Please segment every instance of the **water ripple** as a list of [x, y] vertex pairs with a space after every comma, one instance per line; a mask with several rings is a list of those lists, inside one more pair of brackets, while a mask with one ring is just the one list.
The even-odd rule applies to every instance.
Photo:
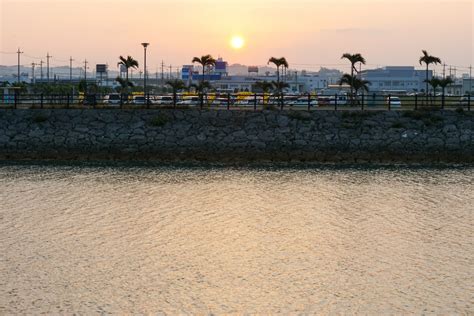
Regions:
[[0, 172], [0, 314], [77, 313], [177, 314], [181, 313], [334, 314], [474, 314], [473, 233], [474, 177], [472, 168], [283, 168], [134, 166], [2, 165]]

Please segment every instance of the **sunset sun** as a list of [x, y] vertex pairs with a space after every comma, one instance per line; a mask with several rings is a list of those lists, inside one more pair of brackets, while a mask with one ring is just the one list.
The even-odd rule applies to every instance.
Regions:
[[237, 49], [241, 49], [244, 45], [245, 44], [245, 40], [240, 36], [233, 36], [230, 43], [232, 48]]

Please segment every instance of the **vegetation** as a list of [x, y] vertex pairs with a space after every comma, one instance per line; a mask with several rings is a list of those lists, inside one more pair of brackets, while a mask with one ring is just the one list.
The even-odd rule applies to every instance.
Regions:
[[277, 81], [279, 84], [280, 80], [280, 67], [284, 67], [284, 69], [286, 69], [290, 66], [289, 65], [285, 57], [278, 58], [272, 57], [271, 57], [268, 62], [268, 64], [273, 63], [277, 68]]
[[422, 56], [418, 59], [421, 66], [424, 62], [426, 66], [426, 76], [425, 80], [426, 84], [426, 89], [425, 93], [426, 97], [426, 102], [428, 102], [428, 95], [429, 75], [429, 65], [432, 64], [441, 64], [441, 59], [437, 57], [429, 55], [427, 51], [426, 50], [422, 50], [423, 56]]
[[197, 63], [201, 65], [202, 67], [202, 72], [203, 78], [202, 76], [201, 82], [204, 82], [205, 80], [205, 74], [206, 68], [208, 68], [214, 66], [215, 66], [216, 61], [210, 54], [199, 57], [194, 57], [192, 61], [192, 63]]
[[173, 103], [174, 107], [176, 107], [177, 101], [177, 93], [180, 91], [185, 89], [186, 87], [185, 83], [181, 80], [177, 79], [173, 80], [170, 80], [166, 82], [167, 85], [171, 87], [173, 95]]
[[42, 113], [36, 115], [32, 117], [33, 122], [38, 123], [42, 123], [47, 121], [48, 120], [48, 116]]
[[161, 114], [162, 115], [158, 115], [152, 118], [151, 122], [150, 120], [150, 125], [156, 127], [161, 127], [165, 125], [165, 124], [169, 122], [169, 117], [166, 116]]
[[405, 128], [403, 127], [405, 127], [403, 123], [399, 121], [397, 121], [393, 123], [391, 127], [395, 129]]
[[210, 82], [206, 81], [202, 81], [198, 83], [200, 84], [192, 84], [191, 87], [195, 89], [195, 91], [199, 94], [200, 102], [200, 107], [202, 110], [204, 103], [204, 93], [208, 90], [212, 88]]
[[117, 88], [118, 91], [116, 92], [120, 92], [122, 94], [126, 94], [128, 90], [129, 87], [133, 88], [134, 86], [135, 85], [127, 80], [122, 79], [124, 78], [118, 77], [114, 80], [119, 83], [120, 86], [118, 87]]
[[264, 93], [268, 93], [272, 90], [273, 86], [274, 85], [270, 82], [266, 81], [258, 81], [254, 83], [254, 88], [260, 90]]
[[119, 66], [121, 65], [125, 67], [126, 69], [126, 80], [128, 83], [129, 79], [129, 68], [136, 69], [140, 66], [139, 65], [138, 61], [137, 61], [130, 56], [127, 56], [127, 58], [122, 57], [124, 56], [119, 56], [119, 60], [121, 60], [116, 64]]
[[275, 95], [279, 100], [281, 110], [283, 107], [283, 91], [284, 89], [289, 87], [289, 84], [285, 82], [276, 81], [278, 82], [273, 81], [272, 84], [273, 90], [275, 91]]
[[309, 121], [312, 119], [310, 114], [308, 112], [300, 111], [296, 111], [292, 110], [288, 112], [288, 117], [294, 119], [302, 121]]
[[356, 102], [357, 104], [358, 91], [361, 90], [367, 92], [369, 91], [369, 87], [367, 87], [371, 84], [370, 81], [365, 80], [354, 77], [353, 76], [345, 73], [339, 81], [339, 85], [348, 84], [351, 88], [351, 101], [353, 106]]
[[[346, 78], [350, 78], [351, 82], [344, 82], [350, 85], [351, 89], [351, 99], [353, 102], [354, 96], [354, 89], [356, 85], [356, 83], [354, 82], [356, 78], [355, 74], [358, 73], [356, 66], [357, 63], [364, 64], [366, 64], [366, 61], [364, 57], [359, 53], [354, 54], [346, 53], [342, 55], [341, 59], [347, 59], [351, 64], [351, 72], [350, 77]], [[358, 89], [363, 88], [362, 86]]]
[[445, 78], [439, 80], [439, 85], [442, 89], [442, 95], [445, 95], [445, 88], [454, 83], [453, 78], [452, 80], [449, 76]]

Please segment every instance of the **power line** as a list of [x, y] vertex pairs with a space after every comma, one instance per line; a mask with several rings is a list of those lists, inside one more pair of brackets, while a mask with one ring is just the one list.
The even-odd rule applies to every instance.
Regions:
[[24, 54], [24, 56], [29, 58], [36, 59], [40, 60], [42, 58], [40, 57], [33, 56], [26, 54]]

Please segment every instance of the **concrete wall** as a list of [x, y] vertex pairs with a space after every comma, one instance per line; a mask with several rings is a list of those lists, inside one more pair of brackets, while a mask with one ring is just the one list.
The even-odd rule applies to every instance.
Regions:
[[253, 111], [145, 110], [72, 110], [0, 110], [0, 159], [128, 159], [168, 161], [173, 160], [238, 161], [371, 162], [474, 162], [474, 113], [447, 111], [401, 112], [351, 111], [314, 111], [309, 113], [305, 111]]

